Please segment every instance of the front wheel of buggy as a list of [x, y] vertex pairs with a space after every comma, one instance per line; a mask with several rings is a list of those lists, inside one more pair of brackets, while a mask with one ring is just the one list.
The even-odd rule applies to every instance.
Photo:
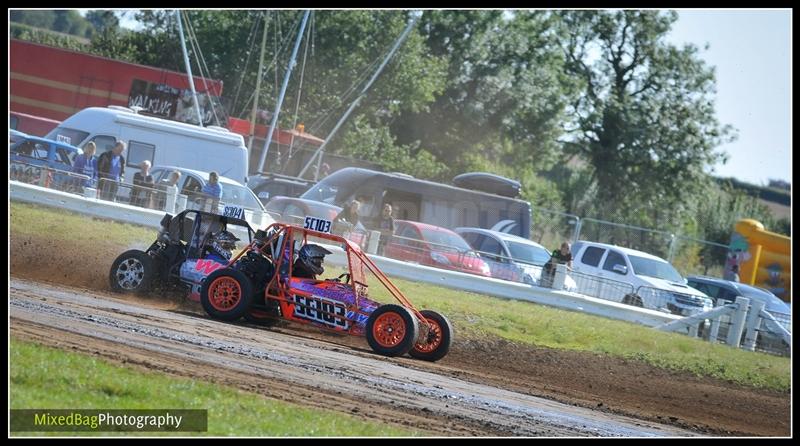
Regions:
[[204, 279], [200, 292], [200, 300], [204, 309], [212, 318], [227, 321], [233, 321], [239, 319], [250, 310], [252, 299], [252, 286], [248, 278], [240, 271], [229, 268], [223, 268], [215, 271]]
[[143, 294], [149, 291], [157, 274], [155, 261], [148, 254], [140, 250], [129, 250], [118, 256], [112, 264], [109, 275], [110, 286], [113, 291], [127, 293], [136, 293]]
[[393, 304], [387, 304], [379, 307], [373, 311], [367, 321], [366, 328], [366, 337], [370, 346], [376, 353], [386, 356], [400, 356], [409, 352], [417, 340], [419, 329], [417, 320], [407, 308]]
[[[421, 313], [428, 322], [428, 334], [426, 338], [416, 343], [409, 352], [409, 355], [417, 359], [428, 361], [436, 361], [444, 357], [448, 353], [452, 341], [453, 329], [451, 324], [443, 315], [431, 310], [422, 310]], [[424, 325], [424, 322], [419, 323]]]

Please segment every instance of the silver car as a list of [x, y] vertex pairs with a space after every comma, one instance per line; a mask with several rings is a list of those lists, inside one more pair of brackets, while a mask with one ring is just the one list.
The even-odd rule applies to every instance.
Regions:
[[[476, 250], [484, 261], [490, 265], [491, 277], [541, 286], [542, 267], [551, 259], [550, 252], [540, 244], [512, 234], [480, 228], [470, 227], [462, 227], [454, 229], [472, 248]], [[564, 287], [565, 291], [577, 291], [577, 286], [574, 280], [568, 275], [565, 279]]]

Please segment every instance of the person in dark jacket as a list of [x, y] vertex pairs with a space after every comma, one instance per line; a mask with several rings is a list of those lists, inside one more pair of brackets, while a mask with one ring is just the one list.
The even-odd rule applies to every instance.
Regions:
[[131, 194], [131, 205], [150, 208], [153, 189], [155, 186], [153, 177], [150, 173], [151, 162], [145, 159], [140, 165], [140, 172], [135, 173], [133, 180], [134, 187]]
[[392, 216], [392, 207], [390, 203], [385, 203], [382, 210], [382, 214], [378, 221], [378, 229], [381, 234], [378, 246], [377, 255], [383, 255], [384, 251], [384, 248], [393, 235], [395, 230], [394, 220]]
[[572, 260], [571, 247], [569, 243], [565, 241], [561, 245], [560, 250], [554, 250], [551, 255], [551, 259], [547, 263], [544, 268], [543, 275], [543, 286], [552, 286], [557, 264], [565, 264], [569, 270], [572, 266]]
[[125, 151], [125, 143], [121, 141], [117, 142], [111, 151], [104, 152], [98, 159], [98, 174], [100, 181], [100, 198], [105, 200], [116, 201], [116, 196], [119, 184], [124, 180], [125, 157], [121, 154]]

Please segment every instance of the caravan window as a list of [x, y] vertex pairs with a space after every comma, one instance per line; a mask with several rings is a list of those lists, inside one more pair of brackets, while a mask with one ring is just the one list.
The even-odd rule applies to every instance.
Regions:
[[131, 140], [129, 143], [127, 150], [127, 166], [138, 167], [142, 161], [147, 160], [153, 164], [155, 146], [151, 144], [148, 144]]

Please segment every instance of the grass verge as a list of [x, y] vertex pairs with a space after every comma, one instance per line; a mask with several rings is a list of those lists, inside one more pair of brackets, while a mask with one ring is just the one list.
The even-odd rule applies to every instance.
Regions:
[[[341, 413], [311, 409], [267, 398], [233, 388], [184, 378], [177, 378], [115, 365], [87, 355], [68, 352], [12, 338], [10, 345], [10, 397], [12, 409], [32, 408], [63, 409], [177, 409], [208, 409], [208, 432], [145, 432], [140, 435], [221, 436], [407, 436], [420, 435], [419, 431], [409, 431], [375, 422], [364, 421]], [[14, 435], [84, 436], [135, 435], [139, 433], [85, 432], [21, 432]]]

